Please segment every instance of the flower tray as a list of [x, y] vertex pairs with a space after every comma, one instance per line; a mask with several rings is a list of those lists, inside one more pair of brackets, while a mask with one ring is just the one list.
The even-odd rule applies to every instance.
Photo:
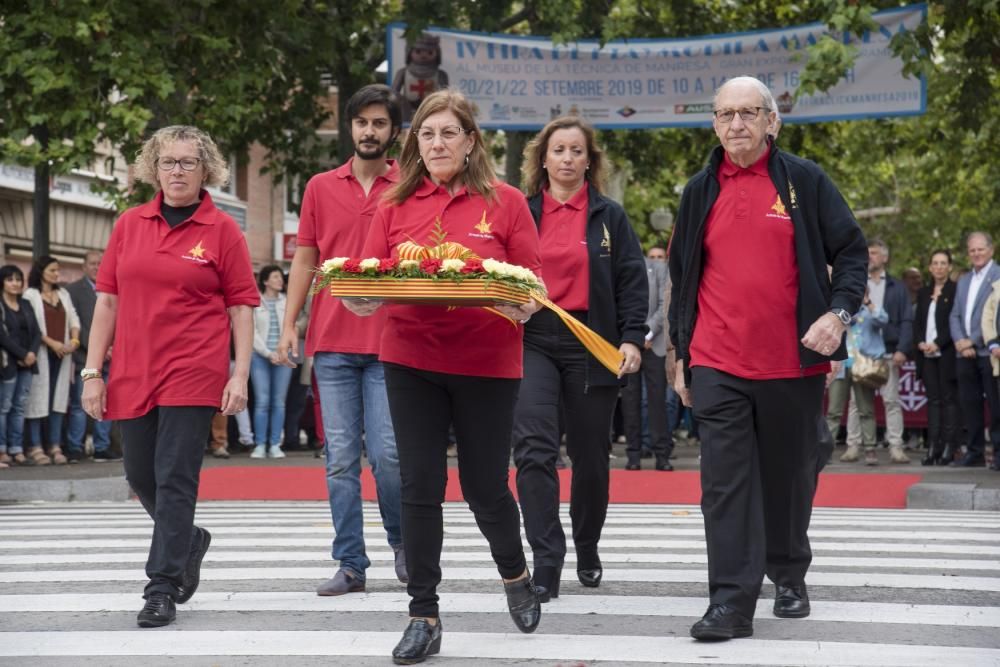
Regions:
[[498, 282], [472, 278], [457, 282], [449, 280], [437, 280], [422, 278], [413, 278], [394, 280], [357, 278], [333, 280], [328, 287], [331, 295], [337, 297], [375, 299], [391, 303], [416, 305], [467, 306], [494, 306], [498, 304], [524, 304], [531, 298], [526, 291]]

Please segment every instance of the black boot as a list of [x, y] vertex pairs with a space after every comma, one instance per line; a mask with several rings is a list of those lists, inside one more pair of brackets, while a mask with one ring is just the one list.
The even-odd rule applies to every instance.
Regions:
[[927, 466], [940, 465], [942, 460], [944, 447], [940, 443], [936, 443], [929, 446], [927, 455], [921, 460], [921, 466]]
[[948, 466], [955, 458], [956, 450], [954, 446], [950, 444], [947, 444], [944, 449], [936, 465]]
[[423, 619], [413, 619], [405, 630], [402, 638], [392, 652], [394, 664], [410, 665], [422, 662], [429, 656], [440, 652], [442, 629], [440, 618], [434, 625]]
[[511, 582], [503, 582], [507, 600], [509, 612], [519, 630], [525, 633], [532, 633], [538, 626], [541, 614], [541, 603], [537, 592], [530, 576]]
[[538, 566], [534, 568], [533, 578], [538, 597], [540, 602], [545, 603], [549, 602], [551, 598], [558, 598], [562, 566], [557, 567], [553, 566]]

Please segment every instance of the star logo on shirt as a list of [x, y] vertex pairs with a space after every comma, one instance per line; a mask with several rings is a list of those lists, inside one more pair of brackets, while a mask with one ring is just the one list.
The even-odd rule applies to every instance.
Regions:
[[198, 244], [192, 248], [188, 251], [189, 255], [195, 258], [203, 259], [205, 248], [202, 247], [202, 242], [203, 241], [199, 240]]
[[486, 213], [484, 210], [481, 220], [474, 228], [482, 234], [492, 234], [491, 223], [487, 222], [486, 217]]
[[775, 202], [770, 209], [780, 216], [787, 216], [786, 209], [780, 198], [780, 196], [776, 196]]

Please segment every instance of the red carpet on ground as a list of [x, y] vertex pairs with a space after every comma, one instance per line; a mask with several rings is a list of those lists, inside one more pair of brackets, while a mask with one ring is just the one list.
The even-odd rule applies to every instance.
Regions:
[[[324, 469], [317, 467], [227, 467], [206, 468], [202, 471], [199, 498], [203, 500], [327, 500]], [[887, 508], [905, 508], [908, 488], [922, 479], [920, 474], [850, 474], [830, 473], [821, 476], [815, 504], [822, 507]], [[611, 470], [610, 498], [612, 503], [663, 504], [697, 504], [700, 499], [699, 473], [692, 471], [672, 472]], [[445, 500], [458, 502], [462, 497], [456, 468], [450, 468]], [[367, 500], [375, 500], [375, 484], [369, 469], [364, 469], [362, 475], [362, 495]], [[561, 500], [568, 501], [570, 470], [561, 470]], [[510, 476], [511, 487], [514, 492], [514, 473], [512, 469]]]

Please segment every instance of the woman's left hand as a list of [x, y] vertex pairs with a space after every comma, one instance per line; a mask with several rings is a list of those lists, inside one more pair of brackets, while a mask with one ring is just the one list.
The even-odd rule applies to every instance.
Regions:
[[521, 323], [526, 323], [534, 313], [541, 309], [542, 305], [532, 298], [528, 302], [519, 305], [497, 304], [495, 309], [511, 319]]
[[641, 352], [638, 346], [632, 343], [622, 343], [619, 348], [620, 352], [624, 355], [619, 369], [618, 378], [622, 378], [625, 374], [637, 372], [640, 368], [641, 364]]
[[248, 399], [247, 380], [235, 377], [231, 377], [225, 387], [222, 398], [220, 412], [225, 415], [229, 416], [234, 415], [246, 408]]

